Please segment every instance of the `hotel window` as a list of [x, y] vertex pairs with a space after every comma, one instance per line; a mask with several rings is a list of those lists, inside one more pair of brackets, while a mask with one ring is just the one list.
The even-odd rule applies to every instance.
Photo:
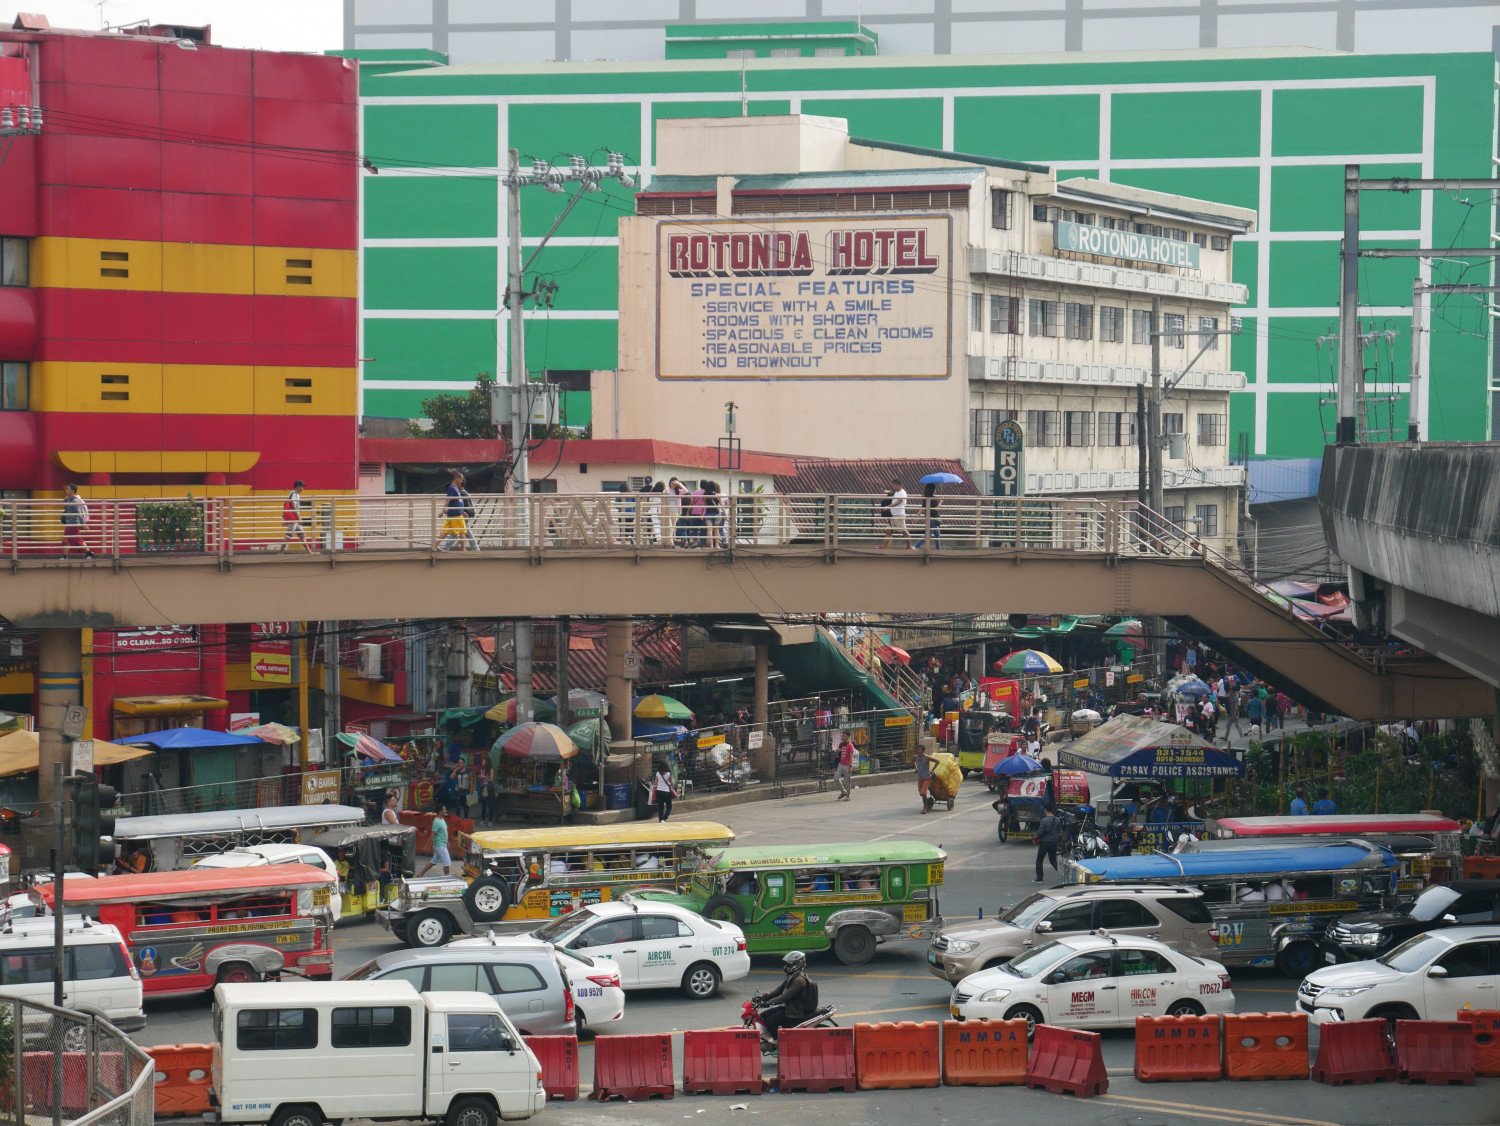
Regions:
[[801, 57], [803, 52], [798, 48], [772, 48], [770, 51], [770, 57], [775, 58], [794, 58]]
[[1198, 321], [1198, 329], [1199, 335], [1196, 342], [1199, 347], [1204, 347], [1209, 351], [1217, 351], [1219, 347], [1219, 338], [1218, 333], [1220, 321], [1217, 317], [1199, 316]]
[[1099, 338], [1101, 342], [1124, 342], [1124, 307], [1100, 306], [1098, 311], [1099, 315]]
[[29, 240], [22, 238], [5, 237], [0, 239], [0, 286], [25, 286], [29, 284]]
[[1019, 298], [1014, 296], [991, 295], [989, 299], [989, 333], [1012, 335], [1019, 333]]
[[0, 366], [0, 409], [24, 411], [29, 409], [29, 364], [22, 362], [7, 362]]
[[1110, 447], [1129, 446], [1134, 444], [1136, 439], [1135, 414], [1127, 412], [1099, 412], [1097, 423], [1097, 445]]
[[992, 188], [990, 192], [991, 212], [991, 228], [1002, 230], [1010, 230], [1012, 223], [1012, 198], [1013, 194], [1010, 190]]
[[1217, 251], [1226, 251], [1229, 247], [1229, 236], [1215, 235], [1210, 237], [1210, 249]]
[[1054, 411], [1028, 411], [1026, 415], [1026, 435], [1028, 443], [1035, 446], [1056, 446], [1060, 444], [1060, 412]]
[[1178, 434], [1185, 433], [1185, 417], [1183, 413], [1173, 412], [1164, 412], [1162, 416], [1162, 434]]
[[847, 53], [844, 48], [834, 47], [823, 47], [816, 48], [814, 53], [815, 57], [845, 57]]
[[752, 49], [732, 49], [726, 51], [725, 57], [729, 59], [752, 59], [756, 57], [756, 52]]
[[1227, 416], [1223, 414], [1209, 414], [1201, 413], [1196, 416], [1197, 424], [1197, 444], [1203, 446], [1222, 446], [1226, 444], [1227, 436]]
[[1165, 346], [1181, 349], [1185, 347], [1185, 315], [1168, 313], [1163, 315], [1162, 340]]
[[1201, 537], [1215, 537], [1219, 535], [1219, 510], [1216, 504], [1196, 505], [1195, 512], [1197, 527], [1197, 534]]
[[1168, 523], [1181, 531], [1186, 521], [1186, 507], [1169, 505], [1164, 507], [1162, 514]]
[[1015, 420], [1019, 413], [1013, 410], [981, 408], [971, 410], [971, 447], [980, 448], [990, 448], [994, 443], [996, 429], [1001, 422]]
[[1029, 302], [1029, 334], [1033, 336], [1046, 337], [1053, 337], [1057, 336], [1058, 302], [1032, 299]]
[[1152, 319], [1150, 310], [1131, 310], [1131, 343], [1136, 344], [1149, 344], [1151, 340], [1151, 327]]
[[1092, 445], [1093, 415], [1092, 411], [1066, 411], [1064, 415], [1064, 445], [1072, 447], [1083, 447]]
[[984, 332], [984, 307], [985, 295], [981, 293], [971, 293], [970, 300], [970, 331], [977, 332]]
[[1163, 227], [1157, 224], [1136, 222], [1134, 228], [1136, 233], [1144, 234], [1159, 237], [1163, 237]]
[[1065, 318], [1064, 333], [1067, 339], [1078, 340], [1091, 340], [1093, 325], [1093, 307], [1087, 304], [1070, 302], [1064, 305]]
[[1162, 237], [1177, 241], [1188, 242], [1188, 233], [1185, 229], [1177, 228], [1162, 228]]
[[1191, 237], [1191, 242], [1201, 248], [1207, 248], [1208, 244], [1208, 236], [1204, 234], [1195, 232]]

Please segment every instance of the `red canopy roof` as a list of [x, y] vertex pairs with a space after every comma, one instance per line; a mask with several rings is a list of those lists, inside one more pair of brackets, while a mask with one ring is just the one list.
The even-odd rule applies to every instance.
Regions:
[[[313, 888], [332, 885], [335, 881], [332, 875], [318, 868], [301, 864], [274, 864], [261, 866], [230, 868], [194, 868], [182, 870], [104, 876], [94, 880], [71, 880], [65, 886], [65, 904], [125, 902], [160, 900], [178, 896], [248, 893], [273, 888]], [[45, 903], [51, 905], [53, 884], [44, 884], [35, 888]]]

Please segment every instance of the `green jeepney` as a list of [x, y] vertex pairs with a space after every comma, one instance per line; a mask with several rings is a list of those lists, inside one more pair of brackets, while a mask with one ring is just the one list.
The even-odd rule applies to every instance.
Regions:
[[792, 950], [819, 951], [832, 948], [842, 963], [856, 965], [870, 961], [879, 942], [927, 937], [941, 926], [937, 889], [943, 880], [945, 852], [920, 840], [871, 843], [798, 846], [730, 847], [714, 854], [715, 864], [691, 878], [679, 894], [643, 892], [633, 898], [671, 901], [719, 921], [731, 922], [743, 928], [750, 954], [777, 954]]

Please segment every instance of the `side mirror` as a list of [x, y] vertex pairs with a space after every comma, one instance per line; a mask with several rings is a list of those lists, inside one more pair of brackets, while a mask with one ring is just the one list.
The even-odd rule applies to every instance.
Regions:
[[1434, 965], [1428, 971], [1427, 976], [1431, 978], [1445, 978], [1450, 975], [1445, 966], [1438, 965]]
[[1045, 984], [1052, 985], [1061, 983], [1066, 979], [1061, 971], [1055, 971], [1049, 974], [1045, 980]]
[[1053, 924], [1047, 920], [1041, 920], [1034, 926], [1035, 933], [1042, 934], [1050, 933], [1053, 929]]

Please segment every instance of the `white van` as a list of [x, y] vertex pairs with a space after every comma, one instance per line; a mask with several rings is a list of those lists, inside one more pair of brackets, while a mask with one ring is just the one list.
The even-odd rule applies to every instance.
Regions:
[[[142, 1009], [143, 989], [139, 973], [117, 927], [70, 914], [64, 918], [64, 1005], [77, 1011], [103, 1017], [125, 1033], [144, 1029], [146, 1019]], [[54, 918], [49, 917], [14, 920], [0, 932], [0, 996], [51, 1003], [53, 999], [54, 941]]]
[[314, 846], [292, 843], [274, 843], [239, 847], [222, 853], [204, 857], [194, 863], [193, 868], [254, 867], [279, 864], [305, 864], [327, 872], [335, 878], [335, 884], [329, 889], [331, 918], [335, 923], [340, 919], [342, 911], [342, 898], [339, 887], [340, 874], [334, 861], [323, 849]]
[[269, 1123], [273, 1126], [317, 1126], [348, 1119], [446, 1119], [447, 1126], [494, 1126], [500, 1120], [526, 1119], [544, 1108], [546, 1096], [537, 1060], [492, 996], [475, 992], [419, 992], [407, 981], [221, 984], [214, 991], [212, 1083], [209, 1096], [214, 1111], [204, 1117], [211, 1123]]

